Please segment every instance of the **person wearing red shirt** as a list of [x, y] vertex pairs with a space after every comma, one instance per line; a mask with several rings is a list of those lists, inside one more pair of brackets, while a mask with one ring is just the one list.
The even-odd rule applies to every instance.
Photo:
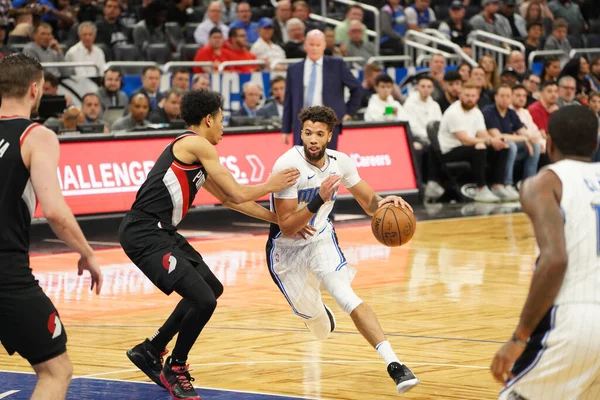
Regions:
[[552, 113], [558, 109], [557, 103], [558, 97], [558, 87], [556, 82], [552, 81], [547, 81], [542, 84], [540, 95], [540, 99], [529, 106], [528, 109], [534, 122], [539, 129], [542, 137], [546, 137], [548, 126], [548, 121], [551, 113]]
[[[213, 71], [217, 71], [221, 62], [228, 60], [223, 51], [223, 34], [219, 28], [213, 28], [209, 33], [209, 39], [208, 44], [200, 48], [195, 55], [194, 61], [199, 62], [213, 62]], [[210, 69], [204, 69], [201, 67], [194, 67], [193, 71], [196, 73], [210, 72]]]
[[[227, 61], [252, 60], [256, 59], [255, 55], [248, 50], [248, 42], [246, 32], [243, 28], [231, 28], [229, 32], [229, 42], [224, 46], [222, 51]], [[244, 66], [229, 67], [225, 70], [229, 72], [246, 73], [250, 73], [255, 71], [259, 67], [256, 65], [248, 65]]]

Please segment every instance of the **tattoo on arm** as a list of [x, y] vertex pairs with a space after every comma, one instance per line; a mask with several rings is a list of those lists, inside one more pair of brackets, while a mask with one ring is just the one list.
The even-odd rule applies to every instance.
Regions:
[[374, 195], [368, 205], [368, 208], [371, 213], [375, 213], [376, 212], [378, 208], [378, 204], [382, 199], [382, 197], [377, 194]]

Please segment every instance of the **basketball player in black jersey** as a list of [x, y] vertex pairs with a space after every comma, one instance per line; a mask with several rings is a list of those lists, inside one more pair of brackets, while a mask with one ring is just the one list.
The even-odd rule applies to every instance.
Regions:
[[42, 291], [29, 266], [29, 232], [32, 218], [38, 201], [47, 220], [58, 237], [81, 255], [78, 265], [79, 276], [87, 269], [91, 274], [91, 286], [99, 294], [102, 283], [101, 273], [93, 253], [62, 195], [56, 172], [59, 158], [59, 143], [55, 133], [29, 119], [31, 112], [37, 110], [41, 98], [44, 80], [42, 67], [38, 61], [23, 54], [19, 53], [0, 59], [0, 92], [2, 99], [0, 110], [0, 340], [10, 355], [17, 352], [31, 364], [38, 377], [32, 399], [65, 399], [72, 373], [72, 366], [66, 352], [66, 334], [58, 313], [51, 301]]
[[[271, 222], [277, 221], [275, 215], [253, 201], [271, 192], [276, 192], [294, 184], [300, 173], [295, 169], [287, 169], [269, 178], [265, 184], [250, 186], [239, 185], [228, 170], [221, 164], [214, 146], [222, 139], [222, 98], [218, 93], [206, 91], [191, 91], [184, 95], [181, 105], [181, 115], [189, 127], [187, 132], [177, 138], [163, 151], [138, 193], [131, 210], [124, 219], [119, 230], [120, 243], [128, 256], [159, 289], [168, 295], [175, 291], [183, 298], [161, 328], [149, 339], [129, 350], [127, 354], [131, 361], [156, 383], [168, 389], [174, 399], [201, 399], [193, 387], [186, 363], [188, 354], [204, 326], [210, 319], [216, 307], [217, 300], [223, 291], [223, 287], [204, 262], [201, 255], [177, 232], [177, 225], [183, 220], [199, 189], [203, 187], [224, 205], [256, 218]], [[172, 355], [162, 366], [162, 357], [168, 352], [164, 349], [176, 333], [179, 333]]]

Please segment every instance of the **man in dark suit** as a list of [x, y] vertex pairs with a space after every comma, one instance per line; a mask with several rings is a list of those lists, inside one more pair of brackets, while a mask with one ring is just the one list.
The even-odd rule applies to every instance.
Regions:
[[242, 90], [243, 96], [243, 101], [241, 106], [239, 110], [232, 114], [233, 117], [248, 117], [255, 118], [257, 115], [258, 107], [261, 100], [262, 91], [260, 87], [256, 84], [251, 82], [246, 82], [243, 86]]
[[[285, 142], [289, 142], [289, 135], [294, 133], [294, 145], [301, 145], [300, 131], [301, 127], [300, 122], [297, 117], [301, 109], [308, 106], [321, 105], [332, 107], [340, 121], [344, 121], [350, 118], [359, 109], [361, 98], [361, 84], [352, 74], [342, 59], [323, 55], [326, 47], [324, 33], [316, 29], [308, 33], [305, 41], [306, 59], [298, 63], [290, 65], [287, 72], [282, 127]], [[340, 132], [339, 124], [334, 130], [332, 139], [328, 147], [333, 149], [337, 149], [338, 136]], [[350, 88], [350, 98], [348, 102], [344, 103], [344, 87]]]
[[283, 115], [283, 106], [285, 94], [285, 78], [281, 76], [277, 76], [270, 81], [271, 92], [271, 97], [269, 100], [257, 113], [258, 116], [263, 117], [267, 119], [275, 118], [280, 119]]

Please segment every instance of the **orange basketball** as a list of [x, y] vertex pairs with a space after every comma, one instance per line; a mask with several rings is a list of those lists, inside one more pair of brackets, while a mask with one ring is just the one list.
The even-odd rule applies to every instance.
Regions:
[[410, 209], [406, 208], [397, 207], [392, 203], [387, 203], [376, 211], [373, 216], [371, 225], [373, 234], [379, 242], [388, 247], [398, 247], [410, 241], [414, 234], [416, 229], [416, 221], [414, 215]]

